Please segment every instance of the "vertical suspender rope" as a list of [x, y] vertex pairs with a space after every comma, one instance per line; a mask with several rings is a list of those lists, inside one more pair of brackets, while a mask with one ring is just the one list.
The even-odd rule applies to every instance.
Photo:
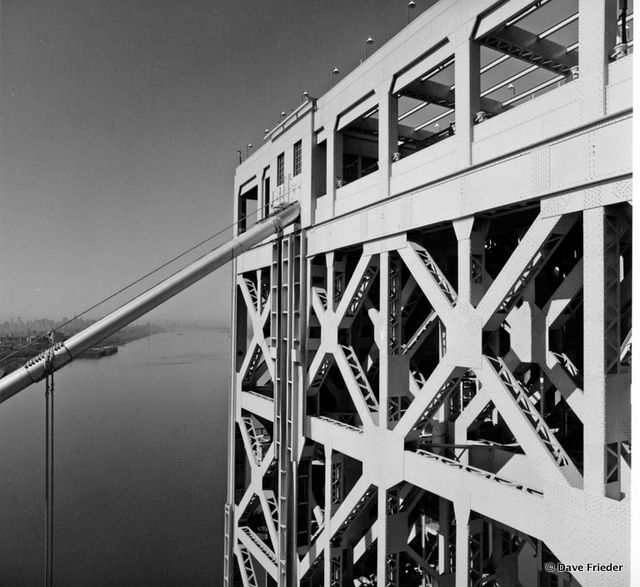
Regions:
[[[53, 353], [52, 350], [47, 358], [48, 365], [46, 377], [45, 398], [46, 408], [45, 421], [45, 587], [53, 587], [53, 559], [54, 499], [54, 373], [52, 366]], [[53, 331], [49, 333], [51, 349], [55, 343]]]

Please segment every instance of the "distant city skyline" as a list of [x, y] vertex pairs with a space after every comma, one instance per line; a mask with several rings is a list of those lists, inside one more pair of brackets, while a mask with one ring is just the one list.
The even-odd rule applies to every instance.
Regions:
[[[59, 319], [54, 319], [43, 317], [28, 319], [24, 319], [20, 316], [13, 316], [9, 317], [0, 317], [0, 333], [6, 331], [8, 327], [18, 327], [22, 329], [28, 329], [39, 332], [43, 332], [48, 329], [54, 328], [55, 329], [59, 328], [61, 324], [68, 323], [72, 330], [85, 327], [91, 323], [95, 322], [98, 318], [89, 316], [80, 318], [77, 320], [73, 317], [70, 318], [65, 316]], [[170, 328], [209, 327], [213, 328], [226, 327], [226, 322], [208, 318], [181, 319], [168, 316], [154, 321], [148, 320], [145, 316], [131, 323], [140, 325], [150, 323], [165, 328]]]
[[[318, 97], [330, 89], [334, 65], [340, 69], [339, 80], [406, 25], [408, 10], [406, 1], [368, 0], [312, 2], [270, 2], [193, 0], [187, 3], [151, 0], [111, 3], [98, 0], [2, 1], [0, 8], [0, 314], [31, 319], [42, 315], [57, 319], [76, 314], [204, 238], [232, 223], [232, 185], [238, 150], [246, 154], [249, 143], [258, 149], [265, 128], [272, 128], [282, 111], [287, 112], [301, 103], [303, 90]], [[223, 323], [230, 319], [230, 291], [228, 267], [149, 315], [149, 319], [208, 319]], [[415, 18], [434, 1], [418, 0], [408, 16]]]

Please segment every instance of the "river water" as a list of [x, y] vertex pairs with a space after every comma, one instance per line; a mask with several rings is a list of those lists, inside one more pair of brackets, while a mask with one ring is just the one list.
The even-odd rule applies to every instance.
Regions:
[[[124, 586], [187, 585], [218, 585], [222, 583], [229, 377], [229, 338], [225, 330], [194, 330], [159, 334], [121, 346], [117, 354], [97, 360], [78, 360], [55, 375], [55, 515], [54, 584], [62, 586], [120, 585]], [[0, 405], [0, 586], [43, 584], [44, 569], [44, 383], [40, 383]]]

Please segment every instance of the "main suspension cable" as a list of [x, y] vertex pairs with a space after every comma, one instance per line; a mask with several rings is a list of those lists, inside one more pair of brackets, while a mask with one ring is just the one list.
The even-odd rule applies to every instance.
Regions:
[[58, 331], [89, 312], [97, 308], [148, 278], [180, 259], [184, 257], [198, 248], [236, 226], [251, 216], [258, 214], [258, 209], [250, 214], [222, 229], [158, 266], [144, 275], [125, 286], [84, 310], [78, 314], [76, 314], [70, 319], [55, 327], [54, 331]]
[[[262, 211], [266, 211], [268, 206], [264, 206], [250, 213], [245, 215], [237, 221], [229, 225], [158, 266], [142, 276], [80, 312], [76, 314], [71, 318], [52, 328], [52, 332], [59, 332], [61, 329], [94, 310], [148, 278], [197, 249], [203, 245], [224, 233], [245, 222]], [[14, 356], [19, 355], [26, 349], [47, 338], [44, 334], [37, 337], [18, 348], [8, 353], [0, 358], [0, 363]]]

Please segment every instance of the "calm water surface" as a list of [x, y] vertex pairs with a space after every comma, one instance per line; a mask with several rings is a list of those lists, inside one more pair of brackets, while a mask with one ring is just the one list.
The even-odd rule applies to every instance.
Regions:
[[[226, 448], [229, 365], [229, 338], [223, 330], [195, 330], [182, 333], [163, 333], [120, 347], [118, 354], [98, 360], [78, 360], [56, 374], [55, 411], [55, 550], [54, 583], [61, 586], [120, 585], [218, 585], [222, 584], [223, 516], [226, 487]], [[44, 383], [39, 383], [0, 406], [0, 585], [42, 585], [44, 545]]]

